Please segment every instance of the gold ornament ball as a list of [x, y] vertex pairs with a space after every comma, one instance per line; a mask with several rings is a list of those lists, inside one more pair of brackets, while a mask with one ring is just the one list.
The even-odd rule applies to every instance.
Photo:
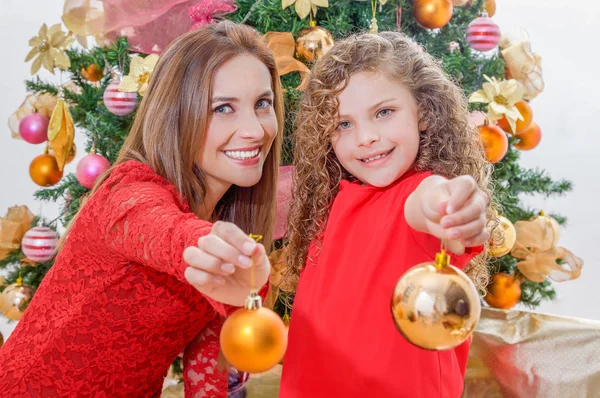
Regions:
[[451, 0], [415, 0], [413, 7], [413, 15], [419, 24], [426, 28], [433, 29], [440, 28], [446, 25], [451, 19], [453, 11], [453, 6]]
[[502, 216], [498, 216], [499, 224], [493, 234], [490, 246], [490, 251], [493, 257], [501, 257], [509, 253], [513, 247], [516, 241], [516, 230], [513, 224], [506, 218]]
[[429, 350], [445, 350], [453, 348], [465, 342], [474, 330], [480, 318], [481, 307], [478, 292], [469, 277], [456, 267], [449, 265], [439, 268], [432, 262], [427, 262], [416, 266], [408, 270], [400, 279], [395, 288], [392, 300], [392, 312], [395, 323], [401, 333], [410, 343], [421, 348]]
[[63, 175], [63, 172], [59, 169], [55, 156], [48, 154], [42, 154], [33, 159], [30, 165], [30, 176], [35, 183], [40, 186], [45, 187], [53, 186], [59, 182]]
[[296, 43], [296, 57], [305, 62], [310, 62], [320, 58], [332, 48], [334, 44], [334, 39], [329, 31], [319, 26], [315, 26], [306, 28], [300, 31]]
[[29, 286], [19, 283], [8, 285], [0, 296], [0, 309], [7, 318], [14, 321], [19, 321], [27, 308], [33, 296], [33, 288]]
[[281, 318], [274, 312], [264, 307], [256, 309], [241, 308], [228, 317], [222, 328], [220, 338], [221, 349], [227, 361], [239, 371], [251, 373], [260, 373], [268, 370], [275, 366], [283, 359], [287, 346], [287, 331]]
[[484, 299], [489, 306], [496, 308], [505, 309], [509, 309], [515, 306], [520, 301], [521, 295], [521, 286], [520, 288], [521, 281], [517, 278], [515, 276], [504, 273], [497, 273], [494, 274], [490, 283], [487, 287], [487, 293], [484, 297]]

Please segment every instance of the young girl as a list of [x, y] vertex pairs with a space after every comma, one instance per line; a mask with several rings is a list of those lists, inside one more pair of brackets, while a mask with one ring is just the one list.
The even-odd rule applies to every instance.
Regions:
[[101, 397], [134, 396], [140, 397], [159, 396], [169, 365], [184, 350], [186, 396], [227, 396], [227, 373], [217, 372], [218, 327], [205, 331], [208, 322], [214, 325], [230, 306], [242, 306], [250, 290], [249, 264], [254, 260], [257, 288], [266, 283], [270, 268], [264, 247], [248, 238], [248, 233], [261, 234], [266, 248], [270, 244], [273, 227], [283, 113], [282, 95], [274, 58], [256, 31], [245, 26], [224, 22], [186, 34], [174, 41], [162, 55], [117, 162], [99, 181], [67, 232], [64, 244], [21, 321], [0, 352], [0, 390], [3, 396], [88, 396]]
[[298, 115], [299, 125], [295, 140], [295, 188], [288, 223], [287, 277], [299, 279], [290, 326], [289, 344], [284, 363], [280, 397], [460, 397], [469, 347], [469, 342], [449, 351], [427, 351], [412, 345], [399, 334], [392, 317], [390, 306], [394, 286], [403, 273], [413, 266], [432, 260], [444, 240], [453, 253], [450, 263], [466, 270], [481, 287], [487, 276], [483, 257], [473, 260], [490, 236], [486, 229], [486, 211], [490, 216], [489, 167], [476, 132], [468, 127], [466, 102], [458, 87], [449, 81], [436, 61], [400, 33], [359, 34], [338, 42], [314, 67]]

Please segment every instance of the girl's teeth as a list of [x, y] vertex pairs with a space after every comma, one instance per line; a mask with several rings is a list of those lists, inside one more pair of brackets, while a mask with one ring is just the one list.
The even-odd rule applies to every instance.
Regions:
[[232, 158], [239, 159], [249, 159], [253, 158], [257, 156], [259, 152], [259, 148], [255, 150], [251, 151], [225, 151], [226, 155]]
[[365, 163], [367, 163], [381, 158], [386, 156], [391, 152], [386, 152], [388, 153], [381, 154], [374, 157], [369, 158], [361, 160]]

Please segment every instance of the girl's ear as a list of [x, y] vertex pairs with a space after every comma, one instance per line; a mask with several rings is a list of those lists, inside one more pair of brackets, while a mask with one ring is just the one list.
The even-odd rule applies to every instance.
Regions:
[[418, 126], [420, 132], [423, 132], [427, 130], [428, 129], [428, 125], [427, 124], [424, 120], [420, 120]]

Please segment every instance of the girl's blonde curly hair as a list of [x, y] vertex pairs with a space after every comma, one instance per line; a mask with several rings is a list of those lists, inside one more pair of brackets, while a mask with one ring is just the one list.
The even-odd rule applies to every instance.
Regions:
[[[337, 96], [347, 85], [350, 78], [359, 72], [384, 73], [389, 77], [406, 85], [416, 100], [419, 120], [428, 128], [420, 134], [420, 145], [414, 168], [450, 178], [462, 175], [471, 175], [489, 198], [487, 213], [490, 224], [497, 224], [497, 216], [493, 210], [492, 189], [490, 183], [491, 165], [486, 159], [479, 134], [468, 122], [468, 105], [462, 90], [447, 77], [439, 62], [400, 32], [383, 32], [378, 34], [365, 33], [353, 35], [336, 43], [334, 47], [318, 61], [312, 70], [304, 96], [296, 116], [297, 129], [294, 135], [294, 157], [295, 161], [294, 188], [288, 219], [285, 281], [295, 286], [305, 263], [310, 242], [323, 232], [333, 200], [337, 194], [341, 179], [355, 179], [342, 166], [336, 157], [331, 144], [331, 137], [339, 117]], [[468, 265], [466, 272], [482, 292], [487, 284], [489, 274], [486, 264], [487, 250]]]

